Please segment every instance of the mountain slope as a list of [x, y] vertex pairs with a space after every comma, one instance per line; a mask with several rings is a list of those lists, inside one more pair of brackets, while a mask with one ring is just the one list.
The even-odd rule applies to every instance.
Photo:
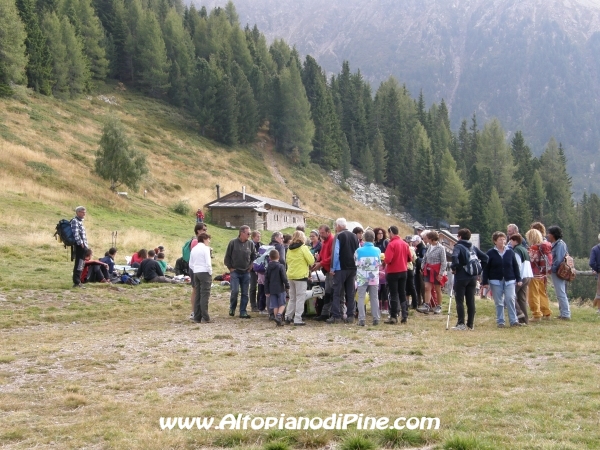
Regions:
[[[269, 39], [283, 38], [304, 54], [312, 54], [329, 73], [339, 73], [343, 60], [349, 60], [353, 70], [358, 69], [375, 87], [392, 74], [416, 96], [422, 88], [427, 102], [439, 102], [443, 97], [450, 109], [453, 128], [458, 129], [461, 120], [476, 113], [480, 124], [497, 116], [508, 133], [521, 129], [535, 154], [539, 154], [551, 136], [563, 143], [578, 193], [587, 188], [600, 192], [600, 182], [596, 181], [598, 170], [593, 164], [600, 154], [600, 0], [453, 0], [409, 0], [404, 2], [345, 0], [322, 2], [315, 0], [237, 0], [235, 4], [242, 24], [256, 24]], [[209, 0], [201, 3], [209, 7], [225, 5], [226, 0]]]

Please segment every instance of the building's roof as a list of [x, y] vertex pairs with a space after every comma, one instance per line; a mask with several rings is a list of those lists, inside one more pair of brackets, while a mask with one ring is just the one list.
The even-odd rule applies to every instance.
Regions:
[[257, 208], [266, 211], [264, 208], [267, 204], [273, 208], [282, 209], [303, 213], [307, 211], [277, 199], [274, 199], [247, 193], [245, 195], [246, 200], [244, 201], [237, 200], [233, 201], [228, 201], [227, 198], [233, 196], [240, 196], [244, 194], [238, 191], [234, 191], [230, 193], [205, 205], [205, 206], [210, 208], [214, 207], [221, 208]]

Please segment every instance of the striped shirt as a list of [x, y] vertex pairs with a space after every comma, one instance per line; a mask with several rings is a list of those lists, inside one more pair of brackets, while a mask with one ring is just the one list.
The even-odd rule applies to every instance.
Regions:
[[443, 275], [446, 271], [446, 252], [443, 246], [439, 243], [433, 247], [433, 245], [428, 248], [426, 253], [423, 259], [422, 266], [424, 267], [425, 264], [435, 265], [436, 264], [441, 264], [440, 271]]
[[85, 229], [83, 225], [83, 219], [81, 219], [76, 216], [71, 221], [71, 227], [77, 246], [81, 246], [83, 244], [84, 248], [88, 248], [87, 239]]

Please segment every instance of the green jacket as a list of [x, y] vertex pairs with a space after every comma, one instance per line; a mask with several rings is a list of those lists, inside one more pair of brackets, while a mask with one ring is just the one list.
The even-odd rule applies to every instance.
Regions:
[[289, 280], [306, 280], [309, 276], [309, 269], [315, 262], [315, 258], [311, 253], [307, 245], [298, 243], [293, 243], [289, 248], [286, 256], [287, 270], [287, 276]]

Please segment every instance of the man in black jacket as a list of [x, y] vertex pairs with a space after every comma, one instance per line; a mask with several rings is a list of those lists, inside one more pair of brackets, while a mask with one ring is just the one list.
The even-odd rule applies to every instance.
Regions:
[[173, 280], [167, 279], [164, 275], [161, 267], [158, 262], [154, 258], [155, 254], [154, 250], [148, 250], [147, 258], [142, 261], [137, 271], [136, 275], [139, 279], [139, 277], [143, 276], [144, 280], [148, 282], [169, 283], [175, 282]]
[[[456, 326], [451, 329], [461, 331], [468, 330], [473, 330], [474, 325], [475, 307], [475, 293], [478, 275], [474, 274], [469, 274], [465, 269], [470, 260], [472, 252], [474, 252], [482, 267], [486, 265], [488, 261], [488, 256], [470, 243], [471, 233], [469, 229], [464, 228], [458, 231], [459, 240], [453, 249], [451, 269], [454, 274], [454, 287], [458, 320]], [[467, 322], [465, 326], [465, 319], [464, 304], [465, 298], [467, 307]]]
[[342, 321], [342, 304], [345, 293], [347, 304], [347, 314], [346, 323], [353, 323], [355, 305], [354, 298], [355, 281], [357, 269], [354, 258], [354, 253], [359, 246], [358, 237], [347, 229], [347, 223], [345, 218], [340, 218], [335, 221], [336, 235], [333, 250], [331, 270], [333, 277], [333, 300], [331, 310], [332, 317], [326, 321], [329, 324], [334, 324]]

